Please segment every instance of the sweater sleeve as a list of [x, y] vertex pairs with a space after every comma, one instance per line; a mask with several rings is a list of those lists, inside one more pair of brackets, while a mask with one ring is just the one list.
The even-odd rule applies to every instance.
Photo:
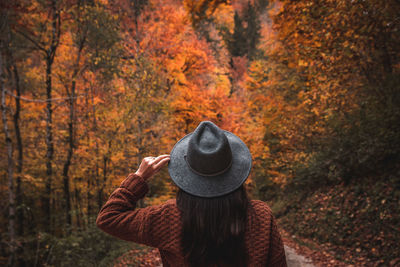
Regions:
[[280, 235], [278, 229], [274, 216], [272, 216], [271, 221], [270, 243], [270, 249], [267, 264], [267, 266], [286, 267], [287, 265], [285, 253], [284, 248], [284, 246]]
[[100, 211], [96, 221], [97, 226], [102, 230], [107, 233], [123, 240], [139, 243], [159, 248], [161, 240], [157, 237], [157, 231], [154, 229], [164, 220], [162, 219], [164, 210], [163, 205], [150, 206], [145, 208], [136, 208], [137, 201], [144, 197], [148, 190], [147, 183], [139, 176], [132, 173], [121, 183], [120, 187], [115, 190], [111, 195]]

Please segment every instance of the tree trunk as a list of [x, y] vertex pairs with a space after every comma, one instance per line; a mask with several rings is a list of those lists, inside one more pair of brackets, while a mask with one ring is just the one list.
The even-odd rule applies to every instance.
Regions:
[[[102, 184], [101, 182], [98, 198], [99, 207], [101, 207], [103, 203], [103, 193], [105, 185], [107, 179], [107, 175], [109, 158], [108, 151], [107, 154], [103, 156], [103, 175]], [[109, 146], [111, 146], [111, 139], [109, 142]]]
[[[87, 204], [86, 206], [87, 212], [86, 216], [87, 220], [87, 226], [91, 224], [92, 205], [91, 206], [92, 193], [91, 195], [92, 185], [92, 179], [94, 176], [94, 171], [92, 168], [91, 170], [86, 172], [86, 180], [87, 184], [86, 189], [86, 194]], [[89, 109], [87, 109], [85, 113], [85, 126], [86, 124], [85, 131], [86, 143], [89, 144], [91, 139], [90, 140], [89, 127]], [[89, 96], [89, 89], [87, 86], [85, 89], [86, 96], [85, 99], [85, 107], [89, 108], [89, 100], [88, 102]]]
[[70, 188], [70, 181], [68, 173], [72, 158], [75, 146], [74, 136], [75, 114], [75, 99], [76, 79], [78, 75], [79, 71], [79, 65], [82, 51], [84, 47], [86, 39], [86, 32], [81, 33], [82, 28], [81, 27], [79, 18], [80, 12], [78, 7], [78, 30], [77, 34], [80, 38], [78, 42], [78, 48], [76, 60], [72, 74], [71, 91], [69, 94], [67, 86], [67, 92], [70, 98], [69, 101], [69, 111], [68, 136], [68, 145], [69, 145], [67, 157], [63, 170], [64, 184], [65, 210], [66, 214], [66, 221], [68, 225], [71, 225], [72, 220], [71, 217], [71, 211]]
[[46, 144], [47, 148], [46, 159], [46, 175], [47, 177], [45, 185], [45, 193], [43, 198], [44, 202], [43, 204], [45, 221], [50, 222], [51, 206], [51, 190], [52, 190], [51, 186], [52, 182], [52, 164], [54, 149], [53, 139], [52, 132], [52, 104], [50, 100], [52, 92], [51, 76], [52, 68], [52, 64], [51, 60], [47, 59], [46, 62], [46, 91], [47, 95], [46, 116]]
[[81, 53], [83, 46], [81, 46], [78, 52], [77, 59], [74, 72], [72, 76], [71, 92], [69, 95], [70, 99], [69, 100], [69, 112], [68, 135], [68, 145], [69, 145], [67, 157], [63, 170], [64, 183], [64, 187], [65, 209], [66, 221], [68, 225], [71, 225], [72, 220], [71, 217], [71, 213], [70, 190], [70, 184], [68, 172], [70, 167], [74, 149], [75, 144], [74, 143], [74, 129], [75, 115], [74, 117], [75, 109], [75, 94], [76, 80], [75, 80], [79, 70], [80, 53]]
[[[140, 113], [138, 116], [138, 146], [137, 161], [138, 159], [137, 165], [137, 169], [140, 165], [143, 157], [143, 146], [142, 141], [143, 143], [142, 129], [143, 125], [142, 121], [142, 117]], [[144, 207], [144, 203], [143, 199], [140, 199], [138, 202], [138, 206], [140, 207]]]
[[87, 196], [86, 194], [87, 200], [87, 221], [89, 225], [90, 223], [90, 217], [92, 213], [91, 198], [92, 200], [91, 189], [91, 176], [89, 177], [87, 177]]
[[[102, 184], [100, 182], [99, 171], [99, 167], [97, 161], [96, 163], [96, 174], [97, 188], [98, 190], [97, 195], [97, 199], [98, 209], [100, 210], [102, 207], [102, 197], [103, 199]], [[96, 148], [97, 152], [98, 155], [98, 148]]]
[[18, 227], [17, 232], [19, 236], [22, 236], [24, 232], [24, 219], [22, 205], [23, 201], [22, 196], [23, 198], [22, 183], [21, 178], [23, 167], [23, 148], [21, 134], [19, 124], [21, 106], [20, 103], [20, 95], [21, 97], [20, 84], [18, 70], [12, 56], [11, 56], [13, 71], [14, 78], [14, 82], [17, 98], [15, 98], [15, 102], [16, 108], [14, 115], [14, 122], [15, 132], [17, 143], [17, 147], [18, 155], [16, 168], [17, 172], [16, 183], [17, 183], [16, 194], [16, 204], [18, 208], [17, 213]]
[[[52, 66], [57, 48], [59, 44], [60, 32], [60, 20], [58, 11], [56, 7], [56, 0], [51, 0], [52, 22], [52, 34], [51, 43], [49, 48], [46, 53], [46, 95], [47, 99], [46, 112], [46, 144], [47, 148], [46, 157], [46, 172], [45, 193], [43, 198], [44, 218], [45, 219], [44, 223], [48, 223], [51, 222], [51, 203], [52, 181], [53, 170], [52, 167], [52, 163], [54, 151], [53, 135], [52, 130], [52, 104], [51, 100], [52, 96]], [[51, 224], [48, 230], [51, 232], [52, 227]]]
[[[95, 175], [94, 173], [97, 189], [97, 203], [99, 211], [102, 207], [102, 192], [100, 184], [99, 169], [99, 161], [98, 163], [99, 155], [99, 145], [97, 139], [95, 139]], [[91, 90], [92, 102], [93, 122], [93, 131], [97, 133], [97, 128], [96, 111], [96, 107], [94, 101], [94, 91], [92, 87]]]
[[78, 186], [75, 180], [74, 185], [74, 196], [76, 205], [75, 209], [76, 211], [76, 217], [75, 215], [76, 220], [76, 224], [78, 229], [81, 229], [82, 223], [81, 208], [81, 204], [80, 189], [79, 191]]
[[[10, 75], [10, 79], [13, 78], [13, 85], [15, 89], [15, 95], [18, 97], [15, 97], [15, 112], [13, 118], [16, 139], [17, 141], [17, 148], [18, 154], [16, 167], [17, 171], [16, 184], [16, 196], [17, 228], [17, 235], [22, 236], [24, 231], [23, 226], [23, 220], [22, 200], [22, 196], [21, 177], [23, 166], [23, 150], [21, 134], [19, 123], [21, 106], [20, 101], [21, 93], [20, 86], [20, 82], [18, 70], [14, 58], [13, 53], [9, 45], [5, 48], [7, 56]], [[7, 34], [7, 43], [10, 44], [12, 39], [10, 26], [7, 22], [6, 28]]]
[[[13, 169], [14, 164], [13, 159], [13, 152], [12, 141], [9, 133], [7, 121], [7, 114], [5, 98], [5, 89], [3, 71], [3, 58], [0, 54], [0, 76], [1, 98], [1, 105], [3, 126], [5, 137], [7, 158], [8, 162], [8, 167], [7, 171], [8, 179], [9, 203], [9, 228], [10, 250], [8, 264], [9, 266], [13, 266], [15, 262], [16, 251], [15, 240], [15, 205], [14, 198], [15, 200], [14, 192]], [[1, 42], [1, 46], [8, 46], [8, 43]]]
[[[20, 99], [21, 95], [19, 74], [13, 55], [12, 51], [8, 49], [8, 55], [12, 69], [12, 73], [14, 84], [16, 97], [15, 100], [15, 112], [13, 118], [15, 133], [16, 141], [16, 149], [18, 153], [16, 164], [16, 191], [15, 195], [16, 205], [16, 237], [22, 237], [24, 233], [24, 217], [23, 200], [22, 179], [21, 179], [23, 167], [23, 149], [22, 140], [19, 122], [20, 117], [21, 103], [20, 105], [21, 100]], [[16, 265], [21, 266], [25, 266], [25, 259], [22, 257], [18, 257]], [[23, 255], [23, 246], [19, 246], [16, 251], [17, 255]], [[9, 40], [11, 40], [11, 33], [9, 29]]]

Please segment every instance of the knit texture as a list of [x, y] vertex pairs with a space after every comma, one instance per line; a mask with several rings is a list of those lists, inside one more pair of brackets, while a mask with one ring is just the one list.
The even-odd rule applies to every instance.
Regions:
[[[171, 266], [189, 266], [183, 256], [180, 241], [182, 229], [181, 216], [175, 200], [169, 200], [163, 204], [151, 206], [143, 208], [136, 208], [136, 203], [139, 199], [143, 198], [148, 191], [147, 183], [140, 177], [132, 173], [121, 183], [120, 187], [115, 190], [102, 208], [97, 218], [97, 226], [105, 232], [116, 237], [127, 241], [131, 241], [149, 246], [158, 248], [161, 256], [164, 267]], [[270, 209], [266, 203], [256, 200], [251, 200], [247, 220], [245, 239], [248, 258], [248, 262], [247, 266], [286, 266], [286, 262], [283, 243], [274, 218]]]

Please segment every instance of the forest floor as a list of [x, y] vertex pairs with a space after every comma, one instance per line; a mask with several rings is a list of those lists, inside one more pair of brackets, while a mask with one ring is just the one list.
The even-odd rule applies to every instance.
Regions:
[[[132, 250], [126, 253], [117, 259], [113, 267], [133, 266], [152, 267], [162, 267], [161, 259], [159, 253], [157, 249], [148, 249], [146, 253], [142, 254], [144, 252], [136, 250]], [[285, 250], [288, 267], [316, 267], [310, 259], [304, 256], [297, 253], [296, 250], [286, 245], [285, 246]]]
[[288, 267], [320, 267], [324, 266], [329, 267], [343, 267], [345, 266], [352, 267], [353, 265], [346, 264], [340, 261], [335, 258], [334, 254], [328, 251], [320, 245], [310, 240], [302, 239], [290, 234], [281, 228], [280, 227], [280, 231], [285, 245], [286, 259], [287, 259]]
[[[301, 240], [296, 237], [291, 235], [282, 229], [281, 230], [282, 237], [285, 245], [285, 250], [288, 267], [325, 267], [336, 266], [340, 267], [347, 266], [352, 266], [339, 261], [330, 253], [325, 251], [322, 247], [308, 240], [301, 239]], [[162, 264], [158, 249], [146, 248], [144, 249], [134, 249], [129, 251], [120, 257], [115, 262], [114, 267], [134, 266], [149, 267], [161, 267]]]
[[[161, 259], [159, 253], [157, 249], [152, 249], [146, 250], [147, 252], [143, 254], [143, 252], [135, 249], [126, 253], [117, 259], [113, 267], [137, 266], [146, 267], [162, 267]], [[296, 250], [286, 245], [285, 246], [285, 250], [288, 267], [316, 267], [309, 258], [306, 257], [297, 253]]]
[[297, 253], [310, 259], [315, 266], [400, 266], [400, 251], [397, 246], [400, 235], [399, 223], [400, 219], [400, 200], [399, 181], [396, 175], [391, 181], [380, 181], [376, 178], [371, 176], [361, 181], [355, 180], [348, 184], [327, 185], [316, 189], [313, 193], [309, 193], [305, 188], [298, 188], [290, 192], [285, 192], [285, 196], [278, 197], [269, 203], [274, 214], [278, 219], [278, 225], [284, 240], [285, 245], [296, 250]]

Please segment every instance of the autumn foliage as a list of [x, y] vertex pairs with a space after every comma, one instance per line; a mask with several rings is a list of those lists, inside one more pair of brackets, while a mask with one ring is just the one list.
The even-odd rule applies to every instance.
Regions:
[[[98, 265], [118, 256], [127, 246], [118, 243], [114, 252], [109, 246], [111, 241], [93, 229], [94, 218], [108, 196], [129, 172], [133, 172], [144, 156], [168, 153], [177, 140], [193, 130], [201, 120], [210, 120], [241, 137], [250, 148], [253, 158], [253, 169], [248, 185], [253, 197], [269, 201], [287, 230], [332, 245], [331, 249], [338, 252], [338, 259], [348, 263], [395, 264], [400, 255], [395, 245], [399, 237], [399, 202], [400, 108], [400, 19], [399, 1], [360, 0], [252, 1], [97, 0], [39, 1], [8, 0], [1, 3], [0, 70], [2, 125], [0, 164], [0, 193], [2, 206], [0, 264], [21, 265], [57, 265], [63, 258], [63, 251], [69, 251], [85, 265]], [[150, 183], [150, 192], [143, 205], [160, 203], [174, 196], [176, 189], [165, 170]], [[92, 262], [86, 261], [84, 255], [93, 252]], [[93, 251], [77, 249], [86, 243]], [[350, 257], [346, 249], [357, 252]]]

